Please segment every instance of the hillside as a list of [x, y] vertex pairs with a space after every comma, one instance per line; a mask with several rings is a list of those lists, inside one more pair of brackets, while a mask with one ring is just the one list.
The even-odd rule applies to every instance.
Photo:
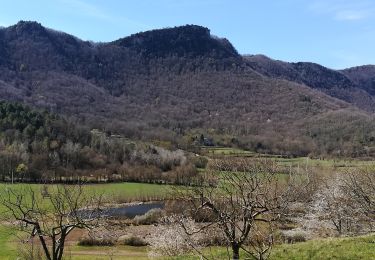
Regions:
[[281, 61], [273, 60], [263, 55], [255, 55], [251, 56], [244, 56], [248, 66], [264, 75], [274, 78], [284, 79], [306, 85], [312, 88], [317, 89], [333, 97], [343, 100], [369, 112], [374, 112], [375, 106], [373, 78], [375, 75], [375, 68], [371, 70], [371, 66], [366, 69], [354, 68], [342, 71], [338, 71], [327, 68], [317, 64], [306, 62], [290, 63]]
[[[122, 137], [108, 132], [104, 133], [96, 129], [91, 130], [63, 117], [44, 110], [37, 110], [16, 103], [0, 101], [0, 162], [2, 166], [0, 170], [0, 181], [55, 182], [67, 182], [81, 180], [93, 182], [108, 181], [123, 181], [156, 182], [182, 184], [188, 182], [190, 177], [196, 175], [195, 160], [190, 159], [189, 155], [180, 150], [169, 150], [149, 143], [133, 142]], [[177, 177], [183, 172], [184, 177]]]
[[[368, 155], [364, 147], [374, 146], [372, 115], [374, 101], [371, 93], [363, 82], [370, 82], [372, 72], [356, 79], [356, 73], [334, 71], [316, 64], [304, 63], [291, 64], [257, 56], [242, 57], [227, 40], [212, 36], [207, 28], [191, 25], [143, 32], [108, 43], [85, 42], [73, 36], [43, 27], [38, 22], [22, 22], [0, 30], [0, 99], [12, 100], [43, 108], [79, 119], [81, 123], [100, 129], [113, 131], [134, 139], [167, 141], [178, 147], [191, 150], [196, 145], [197, 137], [202, 134], [214, 139], [214, 144], [234, 146], [264, 152], [298, 155], [316, 154], [335, 154], [347, 156]], [[350, 120], [354, 115], [367, 130], [359, 135], [355, 130], [359, 121]], [[339, 132], [333, 136], [329, 129], [339, 128], [345, 124], [346, 134]], [[310, 132], [311, 125], [320, 122], [324, 122], [319, 131]], [[327, 149], [322, 149], [321, 142], [328, 142]], [[355, 137], [347, 138], [348, 133], [354, 133]]]
[[375, 66], [373, 65], [364, 65], [366, 66], [361, 66], [347, 69], [342, 71], [342, 73], [352, 80], [355, 84], [363, 89], [372, 95], [375, 95]]

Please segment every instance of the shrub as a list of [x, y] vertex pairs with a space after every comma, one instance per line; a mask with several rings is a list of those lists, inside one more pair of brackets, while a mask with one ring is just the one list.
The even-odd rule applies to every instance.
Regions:
[[149, 244], [146, 241], [139, 237], [134, 236], [130, 236], [124, 239], [123, 238], [122, 244], [125, 245], [137, 247], [146, 246]]
[[112, 239], [105, 238], [99, 239], [91, 237], [83, 237], [85, 238], [81, 238], [78, 243], [79, 246], [114, 246], [115, 243], [114, 242]]
[[306, 234], [302, 233], [303, 232], [299, 232], [297, 233], [285, 234], [284, 241], [290, 244], [292, 244], [301, 242], [305, 242], [307, 240], [306, 238]]
[[157, 223], [159, 219], [163, 216], [163, 210], [161, 209], [156, 208], [150, 210], [146, 213], [143, 215], [138, 215], [134, 217], [133, 222], [134, 224], [139, 225], [149, 225]]
[[202, 156], [198, 156], [191, 158], [191, 160], [192, 162], [196, 168], [206, 168], [208, 161], [208, 159], [206, 157]]
[[217, 232], [216, 233], [212, 232], [212, 234], [206, 235], [208, 234], [203, 235], [203, 236], [200, 242], [201, 244], [207, 247], [212, 246], [227, 246], [228, 244], [228, 243], [224, 236], [222, 235]]
[[[179, 223], [175, 222], [178, 221], [172, 218], [174, 217], [170, 217], [164, 221], [168, 224], [160, 226], [159, 232], [153, 234], [149, 237], [147, 237], [147, 241], [149, 244], [150, 249], [149, 253], [149, 257], [153, 258], [154, 257], [167, 256], [172, 257], [185, 255], [192, 252], [194, 248], [198, 249], [202, 247], [197, 238], [201, 234], [197, 234], [191, 237], [186, 234]], [[188, 220], [186, 224], [189, 228], [190, 231], [190, 227], [195, 228], [194, 221]]]

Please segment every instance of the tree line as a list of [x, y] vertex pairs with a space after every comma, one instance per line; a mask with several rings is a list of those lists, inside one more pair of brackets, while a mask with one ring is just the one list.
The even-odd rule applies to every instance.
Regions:
[[0, 102], [0, 180], [5, 181], [59, 182], [73, 182], [78, 180], [93, 181], [132, 181], [170, 183], [183, 183], [188, 182], [188, 176], [193, 176], [198, 172], [190, 155], [180, 150], [171, 150], [148, 143], [133, 142], [121, 136], [95, 129], [91, 130], [71, 120], [44, 110], [36, 110], [20, 104], [8, 102]]

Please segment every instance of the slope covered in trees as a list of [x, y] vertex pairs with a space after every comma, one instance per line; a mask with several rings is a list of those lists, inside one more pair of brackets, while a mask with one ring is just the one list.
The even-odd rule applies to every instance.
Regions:
[[[317, 64], [306, 62], [290, 63], [281, 61], [273, 60], [263, 55], [254, 55], [252, 56], [245, 56], [245, 60], [250, 67], [266, 76], [273, 78], [284, 79], [306, 85], [312, 88], [317, 89], [333, 97], [343, 100], [369, 112], [374, 112], [375, 103], [373, 86], [371, 86], [371, 76], [375, 77], [375, 71], [369, 69], [371, 66], [367, 68], [368, 74], [362, 74], [360, 68], [354, 68], [342, 71], [333, 70]], [[366, 71], [366, 66], [362, 69]]]
[[95, 130], [90, 131], [74, 122], [46, 111], [35, 110], [16, 103], [0, 102], [0, 178], [4, 181], [11, 181], [11, 179], [18, 181], [74, 181], [78, 179], [90, 181], [105, 181], [128, 180], [150, 182], [184, 183], [189, 181], [189, 176], [193, 176], [196, 172], [195, 166], [190, 161], [187, 154], [180, 150], [173, 151], [149, 144], [134, 143], [124, 138]]
[[[257, 151], [289, 155], [334, 155], [349, 156], [368, 155], [373, 145], [372, 123], [374, 102], [371, 90], [371, 70], [359, 74], [354, 71], [336, 71], [311, 63], [285, 63], [258, 56], [244, 57], [238, 54], [228, 40], [211, 35], [207, 28], [191, 25], [139, 33], [108, 43], [85, 42], [73, 36], [46, 28], [35, 22], [20, 22], [16, 25], [0, 29], [0, 99], [13, 100], [67, 115], [92, 128], [115, 132], [132, 139], [145, 140], [162, 140], [182, 149], [193, 150], [200, 135], [210, 138], [214, 144], [236, 146]], [[362, 133], [356, 132], [358, 124], [363, 125]], [[316, 124], [324, 122], [317, 131]], [[343, 131], [331, 131], [342, 128], [347, 130]]]

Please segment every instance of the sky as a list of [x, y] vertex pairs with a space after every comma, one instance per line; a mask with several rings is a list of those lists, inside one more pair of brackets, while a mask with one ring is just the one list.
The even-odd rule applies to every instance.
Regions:
[[209, 28], [214, 35], [227, 38], [241, 54], [263, 54], [275, 59], [292, 62], [307, 61], [318, 63], [331, 68], [338, 69], [368, 64], [375, 64], [375, 0], [0, 0], [0, 26], [10, 26], [21, 20], [38, 21], [44, 26], [74, 35], [84, 40], [90, 40], [98, 42], [108, 42], [142, 31], [189, 24], [201, 25]]

